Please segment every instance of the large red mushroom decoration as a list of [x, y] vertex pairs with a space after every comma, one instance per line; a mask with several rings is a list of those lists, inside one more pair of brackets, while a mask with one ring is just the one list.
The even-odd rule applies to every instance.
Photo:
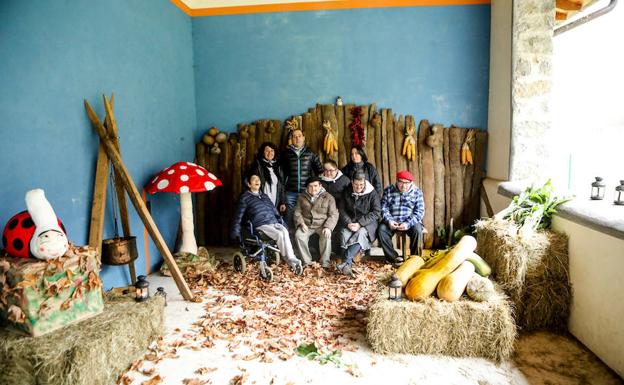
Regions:
[[152, 178], [145, 188], [150, 195], [159, 192], [168, 192], [180, 194], [182, 241], [179, 252], [189, 253], [197, 255], [197, 245], [194, 232], [192, 201], [191, 193], [209, 191], [217, 187], [222, 185], [222, 182], [213, 174], [206, 169], [191, 162], [177, 162], [161, 171]]

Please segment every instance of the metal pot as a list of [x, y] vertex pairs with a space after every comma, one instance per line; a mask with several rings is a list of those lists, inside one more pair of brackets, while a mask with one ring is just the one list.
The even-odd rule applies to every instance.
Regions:
[[138, 255], [135, 236], [130, 236], [128, 237], [119, 237], [103, 240], [102, 245], [102, 255], [101, 260], [103, 264], [112, 265], [122, 265], [127, 264], [137, 259]]

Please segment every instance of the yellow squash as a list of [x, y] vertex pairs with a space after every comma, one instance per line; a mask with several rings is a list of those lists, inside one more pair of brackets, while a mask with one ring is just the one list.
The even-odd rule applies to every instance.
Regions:
[[402, 283], [402, 287], [405, 287], [410, 279], [424, 264], [424, 260], [419, 256], [413, 256], [405, 261], [401, 266], [397, 269], [396, 274]]
[[417, 272], [405, 288], [406, 297], [411, 300], [418, 300], [423, 299], [431, 295], [435, 290], [437, 285], [441, 279], [456, 269], [476, 248], [477, 243], [475, 238], [471, 236], [464, 236], [453, 249], [452, 249], [438, 262], [429, 269], [422, 269]]
[[438, 298], [451, 302], [459, 299], [464, 291], [475, 270], [474, 265], [468, 261], [464, 261], [460, 266], [440, 281], [437, 286], [437, 294]]

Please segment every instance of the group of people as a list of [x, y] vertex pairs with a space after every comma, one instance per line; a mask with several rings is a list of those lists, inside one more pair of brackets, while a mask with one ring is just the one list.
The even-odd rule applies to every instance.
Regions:
[[[411, 238], [410, 250], [414, 254], [422, 234], [422, 221], [424, 214], [423, 192], [413, 183], [414, 178], [408, 170], [399, 171], [396, 175], [396, 183], [388, 186], [382, 191], [382, 185], [376, 169], [368, 160], [364, 149], [360, 147], [352, 148], [349, 162], [341, 171], [332, 159], [321, 163], [319, 156], [306, 146], [304, 133], [298, 128], [291, 132], [291, 144], [278, 156], [277, 146], [269, 141], [259, 147], [256, 158], [244, 177], [249, 190], [242, 193], [234, 216], [231, 237], [240, 241], [243, 221], [250, 221], [254, 229], [276, 242], [282, 256], [293, 270], [312, 263], [313, 258], [309, 242], [313, 235], [318, 235], [319, 262], [323, 268], [329, 268], [332, 249], [344, 260], [337, 267], [342, 274], [352, 275], [353, 260], [359, 253], [368, 251], [377, 237], [388, 263], [398, 264], [404, 261], [393, 248], [392, 235], [398, 231], [406, 232]], [[290, 237], [294, 231], [293, 239], [297, 250], [296, 254]]]

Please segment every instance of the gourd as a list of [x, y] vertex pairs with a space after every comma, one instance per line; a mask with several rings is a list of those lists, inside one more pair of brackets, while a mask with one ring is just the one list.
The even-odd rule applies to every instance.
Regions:
[[475, 253], [472, 253], [465, 259], [470, 262], [474, 265], [475, 269], [475, 270], [480, 276], [485, 277], [489, 276], [491, 273], [491, 268], [487, 263], [487, 262], [480, 257], [480, 256]]
[[466, 286], [466, 291], [469, 297], [474, 300], [480, 302], [487, 301], [494, 297], [495, 293], [494, 287], [492, 281], [475, 273], [468, 282]]
[[443, 278], [437, 285], [437, 294], [438, 298], [451, 302], [458, 300], [461, 296], [466, 288], [468, 282], [475, 271], [474, 265], [470, 262], [466, 260], [450, 274]]
[[423, 299], [429, 296], [435, 291], [436, 287], [441, 279], [453, 271], [475, 250], [477, 243], [474, 237], [466, 235], [462, 237], [455, 247], [448, 252], [443, 258], [429, 269], [420, 269], [409, 282], [405, 288], [406, 297], [411, 300], [418, 300]]
[[402, 287], [405, 287], [410, 279], [424, 264], [424, 260], [419, 256], [413, 256], [405, 261], [397, 270], [396, 273], [397, 277], [402, 281]]

